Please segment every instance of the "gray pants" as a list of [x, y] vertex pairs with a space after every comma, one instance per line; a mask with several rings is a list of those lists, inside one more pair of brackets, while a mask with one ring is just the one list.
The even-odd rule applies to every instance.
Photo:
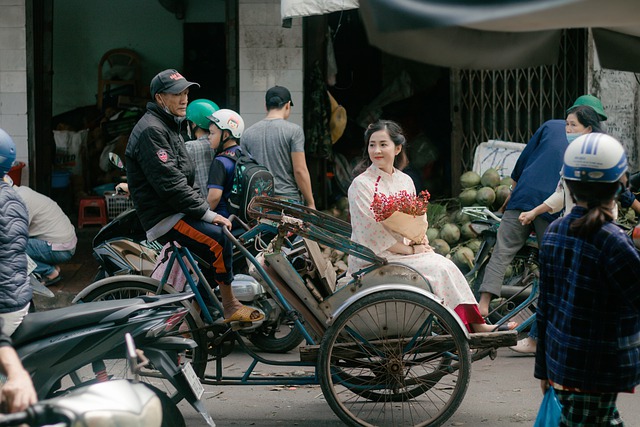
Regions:
[[542, 237], [549, 223], [544, 219], [537, 217], [532, 224], [524, 226], [519, 222], [518, 218], [522, 211], [518, 210], [507, 210], [504, 214], [497, 233], [497, 239], [496, 244], [493, 249], [491, 257], [485, 269], [483, 281], [479, 289], [480, 292], [489, 293], [499, 297], [507, 268], [513, 260], [518, 252], [524, 245], [533, 228], [535, 231], [539, 246], [541, 243]]

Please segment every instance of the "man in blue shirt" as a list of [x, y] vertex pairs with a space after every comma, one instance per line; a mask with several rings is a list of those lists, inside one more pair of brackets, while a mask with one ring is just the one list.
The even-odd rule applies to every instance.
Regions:
[[[479, 304], [480, 313], [484, 316], [488, 315], [491, 299], [495, 296], [499, 296], [507, 268], [523, 245], [533, 229], [540, 245], [543, 234], [550, 222], [559, 216], [546, 213], [537, 217], [531, 224], [522, 225], [519, 220], [520, 213], [534, 209], [555, 191], [558, 181], [558, 176], [562, 166], [563, 156], [568, 144], [564, 120], [551, 120], [542, 124], [530, 140], [518, 160], [511, 175], [513, 182], [512, 192], [506, 204], [506, 208], [497, 235], [497, 241], [486, 269], [483, 281], [479, 289], [481, 293]], [[599, 114], [600, 118], [606, 120], [602, 106], [598, 99], [590, 95], [585, 95], [578, 98], [573, 106], [587, 105], [591, 107]]]

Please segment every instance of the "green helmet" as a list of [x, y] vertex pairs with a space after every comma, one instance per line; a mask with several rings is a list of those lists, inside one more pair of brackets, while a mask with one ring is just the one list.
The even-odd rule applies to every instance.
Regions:
[[186, 113], [186, 118], [197, 126], [208, 131], [210, 123], [209, 116], [220, 109], [216, 103], [206, 99], [198, 99], [193, 101], [187, 106]]

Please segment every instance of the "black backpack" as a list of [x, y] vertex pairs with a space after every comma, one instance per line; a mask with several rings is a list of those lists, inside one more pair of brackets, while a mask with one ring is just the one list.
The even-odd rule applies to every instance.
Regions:
[[247, 207], [254, 196], [274, 196], [274, 178], [271, 172], [264, 166], [260, 164], [252, 157], [238, 148], [237, 150], [226, 150], [219, 155], [228, 158], [235, 162], [235, 168], [232, 189], [229, 198], [229, 210], [230, 214], [234, 214], [244, 222], [249, 222], [250, 218], [247, 214]]

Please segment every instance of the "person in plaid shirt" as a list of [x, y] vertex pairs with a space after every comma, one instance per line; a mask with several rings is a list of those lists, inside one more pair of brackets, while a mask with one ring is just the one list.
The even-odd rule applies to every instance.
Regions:
[[640, 382], [640, 256], [631, 239], [620, 227], [613, 223], [612, 207], [616, 197], [626, 186], [627, 159], [622, 145], [611, 136], [597, 133], [580, 136], [565, 151], [562, 175], [577, 204], [568, 215], [553, 222], [545, 232], [540, 250], [540, 292], [537, 313], [539, 336], [537, 345], [534, 376], [541, 380], [543, 392], [550, 386], [555, 388], [562, 407], [561, 426], [624, 426], [616, 406], [618, 392], [631, 392]]

